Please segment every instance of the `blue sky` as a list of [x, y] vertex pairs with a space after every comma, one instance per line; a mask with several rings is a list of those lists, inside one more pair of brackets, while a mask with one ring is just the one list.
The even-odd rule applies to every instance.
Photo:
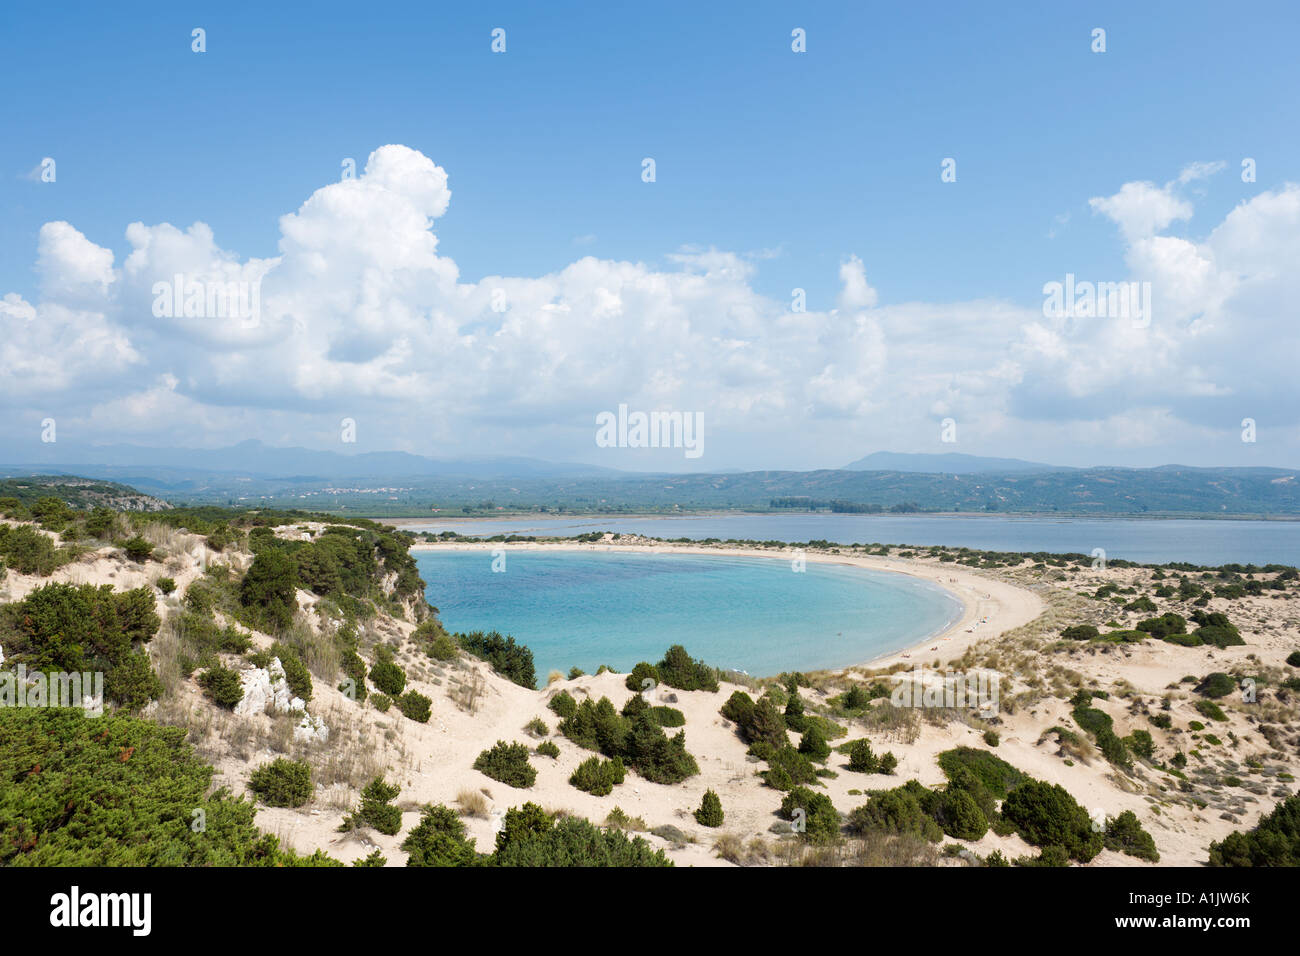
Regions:
[[[1178, 187], [1194, 211], [1164, 224], [1159, 235], [1202, 243], [1236, 206], [1300, 180], [1297, 35], [1300, 17], [1294, 4], [1013, 4], [993, 12], [983, 5], [747, 4], [668, 4], [606, 11], [579, 4], [328, 4], [293, 10], [262, 4], [124, 4], [67, 9], [9, 4], [0, 16], [0, 62], [7, 90], [0, 150], [0, 290], [37, 304], [49, 290], [36, 259], [43, 225], [64, 220], [123, 268], [129, 222], [209, 225], [219, 247], [243, 260], [280, 255], [280, 218], [339, 177], [340, 162], [393, 143], [410, 147], [446, 171], [452, 201], [434, 225], [440, 255], [455, 261], [461, 282], [555, 274], [585, 256], [672, 271], [682, 248], [722, 250], [753, 266], [746, 287], [775, 303], [804, 287], [810, 312], [838, 308], [844, 261], [857, 256], [874, 293], [870, 309], [989, 301], [1037, 312], [1044, 283], [1070, 272], [1106, 281], [1134, 275], [1133, 247], [1088, 200], [1115, 195], [1126, 182], [1170, 183], [1192, 163], [1223, 163], [1220, 171]], [[718, 426], [716, 452], [691, 468], [831, 465], [883, 447], [1143, 464], [1239, 452], [1235, 422], [1268, 399], [1248, 364], [1212, 375], [1206, 393], [1254, 378], [1258, 393], [1235, 408], [1197, 417], [1201, 398], [1136, 397], [1142, 407], [1171, 409], [1187, 430], [1149, 420], [1151, 440], [1068, 439], [1010, 425], [1003, 416], [1051, 397], [1009, 397], [976, 429], [978, 444], [939, 449], [920, 423], [893, 430], [861, 420], [905, 418], [916, 404], [936, 423], [953, 401], [899, 387], [838, 411], [853, 422], [847, 445], [799, 421], [811, 398], [785, 390], [777, 426], [734, 417], [757, 400], [686, 395], [674, 407], [701, 407]], [[549, 417], [502, 430], [499, 450], [635, 467], [591, 448], [587, 397], [551, 395]], [[239, 407], [133, 341], [135, 376], [173, 376], [208, 408]], [[71, 381], [55, 405], [70, 422], [90, 423], [91, 409], [124, 398], [123, 390]], [[1294, 407], [1250, 461], [1295, 462]], [[327, 444], [329, 429], [281, 419], [255, 437], [295, 444]], [[84, 440], [172, 441], [163, 425], [119, 432], [101, 425], [79, 430]], [[248, 419], [223, 427], [210, 417], [179, 429], [215, 443], [248, 430]], [[419, 450], [415, 423], [365, 431], [380, 444]], [[318, 395], [261, 407], [329, 416]], [[442, 409], [446, 448], [465, 452], [475, 445]], [[672, 404], [672, 394], [627, 387], [629, 399]], [[57, 160], [55, 184], [30, 178], [45, 156]], [[492, 28], [507, 30], [507, 53], [489, 51]], [[1258, 182], [1240, 181], [1241, 158], [1257, 160]], [[940, 183], [940, 161], [956, 158], [957, 182]], [[808, 53], [791, 53], [792, 28], [806, 29]], [[190, 52], [191, 28], [206, 29], [207, 52]], [[1105, 54], [1089, 50], [1094, 26], [1107, 30]], [[641, 182], [641, 159], [656, 159], [657, 182]], [[614, 389], [589, 411], [614, 406]]]

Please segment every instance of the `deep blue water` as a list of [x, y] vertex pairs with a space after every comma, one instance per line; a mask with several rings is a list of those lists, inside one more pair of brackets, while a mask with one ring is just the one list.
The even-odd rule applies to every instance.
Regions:
[[727, 514], [718, 516], [651, 518], [590, 517], [562, 519], [530, 518], [504, 520], [436, 521], [406, 526], [411, 530], [451, 531], [488, 536], [504, 533], [568, 536], [598, 530], [642, 534], [662, 538], [777, 540], [791, 542], [826, 540], [847, 543], [938, 545], [1006, 551], [1092, 554], [1093, 548], [1104, 548], [1108, 557], [1151, 563], [1182, 562], [1211, 565], [1228, 563], [1300, 565], [1300, 521], [1026, 517], [921, 515], [891, 516], [816, 514], [780, 515]]
[[960, 604], [940, 587], [898, 574], [810, 562], [802, 573], [793, 571], [790, 560], [666, 554], [507, 551], [504, 572], [493, 572], [491, 552], [414, 552], [430, 603], [439, 608], [444, 624], [453, 631], [496, 630], [532, 648], [539, 682], [553, 669], [566, 672], [575, 665], [591, 674], [603, 663], [625, 672], [640, 660], [659, 661], [670, 644], [681, 644], [711, 665], [739, 669], [757, 675], [851, 665], [905, 647], [943, 628], [960, 614]]

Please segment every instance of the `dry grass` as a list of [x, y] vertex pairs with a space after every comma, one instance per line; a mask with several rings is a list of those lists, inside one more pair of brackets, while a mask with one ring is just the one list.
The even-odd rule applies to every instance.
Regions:
[[480, 791], [465, 789], [458, 794], [455, 801], [459, 806], [459, 813], [463, 816], [475, 817], [483, 819], [487, 819], [489, 815], [489, 804], [487, 798]]

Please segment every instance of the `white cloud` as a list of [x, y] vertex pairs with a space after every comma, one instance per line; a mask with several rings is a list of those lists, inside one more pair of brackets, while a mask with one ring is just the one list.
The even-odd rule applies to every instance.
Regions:
[[[1115, 321], [1045, 320], [1040, 309], [997, 301], [881, 304], [857, 256], [842, 261], [837, 310], [801, 313], [754, 289], [760, 255], [691, 247], [667, 255], [668, 269], [586, 256], [549, 275], [463, 281], [432, 229], [451, 197], [446, 172], [415, 150], [390, 144], [373, 152], [361, 177], [318, 188], [296, 211], [282, 217], [278, 257], [244, 260], [219, 245], [208, 225], [130, 224], [123, 266], [66, 222], [43, 227], [36, 255], [42, 298], [34, 305], [13, 294], [0, 301], [1, 349], [9, 398], [41, 397], [4, 425], [9, 431], [54, 405], [97, 442], [152, 435], [162, 442], [215, 444], [250, 437], [305, 445], [331, 441], [341, 417], [357, 418], [366, 448], [395, 447], [436, 455], [479, 452], [593, 460], [594, 415], [617, 405], [704, 412], [711, 454], [698, 467], [730, 466], [714, 453], [772, 465], [837, 464], [877, 448], [938, 450], [939, 418], [955, 417], [964, 452], [1026, 451], [1025, 437], [1040, 434], [1058, 448], [1075, 441], [1114, 447], [1232, 424], [1267, 397], [1293, 393], [1295, 262], [1300, 260], [1300, 188], [1288, 186], [1243, 203], [1202, 241], [1157, 234], [1194, 211], [1177, 189], [1211, 175], [1214, 163], [1188, 167], [1171, 184], [1129, 183], [1092, 206], [1121, 225], [1131, 275], [1152, 281], [1157, 312], [1148, 330]], [[154, 315], [155, 286], [180, 274], [202, 283], [259, 283], [259, 321]], [[1273, 400], [1266, 412], [1282, 422], [1300, 419], [1295, 399]]]

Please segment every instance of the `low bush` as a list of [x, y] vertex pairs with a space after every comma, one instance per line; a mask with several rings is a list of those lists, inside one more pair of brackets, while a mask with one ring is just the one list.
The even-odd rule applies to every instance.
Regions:
[[718, 691], [717, 671], [702, 662], [692, 659], [682, 645], [673, 645], [667, 651], [664, 658], [655, 666], [660, 682], [674, 688], [687, 691], [698, 690], [713, 692]]
[[1203, 716], [1209, 719], [1220, 722], [1226, 722], [1228, 718], [1219, 705], [1210, 700], [1201, 700], [1194, 703], [1195, 709]]
[[1215, 867], [1294, 867], [1300, 865], [1300, 793], [1285, 799], [1260, 819], [1254, 830], [1233, 832], [1222, 841], [1210, 844], [1208, 864]]
[[694, 813], [696, 821], [702, 826], [713, 828], [722, 826], [724, 819], [724, 813], [720, 799], [714, 790], [709, 789], [704, 793], [700, 807]]
[[567, 691], [561, 690], [548, 703], [549, 709], [562, 719], [572, 717], [576, 712], [578, 708], [577, 702]]
[[839, 816], [830, 799], [824, 794], [812, 791], [805, 787], [796, 787], [786, 794], [782, 801], [779, 813], [782, 818], [792, 822], [794, 830], [803, 840], [814, 843], [829, 843], [838, 839], [840, 832]]
[[385, 835], [394, 835], [401, 829], [401, 810], [391, 803], [400, 793], [401, 787], [388, 784], [381, 778], [376, 776], [362, 791], [360, 807], [346, 815], [339, 831], [345, 832], [368, 826]]
[[299, 807], [310, 801], [314, 792], [310, 765], [302, 761], [278, 758], [255, 769], [250, 776], [248, 787], [265, 805], [279, 807]]
[[231, 711], [243, 699], [243, 691], [239, 674], [219, 663], [215, 663], [197, 678], [197, 682], [207, 696], [217, 705]]
[[528, 647], [516, 643], [512, 636], [504, 637], [496, 631], [487, 633], [479, 631], [466, 634], [457, 634], [456, 639], [460, 647], [490, 664], [494, 670], [513, 682], [531, 690], [535, 688], [536, 682], [533, 653]]
[[483, 751], [475, 761], [474, 768], [489, 777], [509, 786], [522, 789], [532, 787], [536, 778], [536, 771], [528, 761], [529, 753], [528, 747], [521, 743], [508, 743], [499, 740], [496, 745], [488, 750]]
[[1106, 849], [1119, 852], [1155, 863], [1159, 861], [1160, 857], [1151, 835], [1143, 829], [1134, 811], [1125, 811], [1118, 816], [1107, 821], [1104, 839]]
[[400, 847], [408, 854], [407, 867], [447, 867], [472, 866], [477, 862], [477, 856], [473, 841], [467, 837], [465, 825], [454, 811], [443, 805], [425, 807], [418, 824], [412, 828]]
[[431, 716], [431, 699], [417, 691], [409, 691], [395, 700], [399, 709], [407, 718], [422, 723], [427, 723]]
[[596, 796], [605, 796], [612, 792], [614, 786], [623, 783], [625, 776], [625, 769], [621, 758], [617, 757], [610, 760], [603, 760], [597, 756], [592, 756], [580, 764], [569, 778], [569, 783], [576, 788]]
[[391, 651], [382, 646], [377, 651], [378, 658], [370, 668], [369, 673], [370, 680], [378, 690], [391, 697], [396, 698], [403, 693], [406, 683], [406, 673], [391, 657]]
[[1001, 808], [1002, 815], [1013, 824], [1026, 841], [1040, 847], [1062, 846], [1070, 857], [1081, 862], [1088, 862], [1101, 850], [1103, 844], [1101, 834], [1094, 831], [1091, 820], [1087, 813], [1064, 788], [1030, 779], [1019, 785], [1008, 794]]

